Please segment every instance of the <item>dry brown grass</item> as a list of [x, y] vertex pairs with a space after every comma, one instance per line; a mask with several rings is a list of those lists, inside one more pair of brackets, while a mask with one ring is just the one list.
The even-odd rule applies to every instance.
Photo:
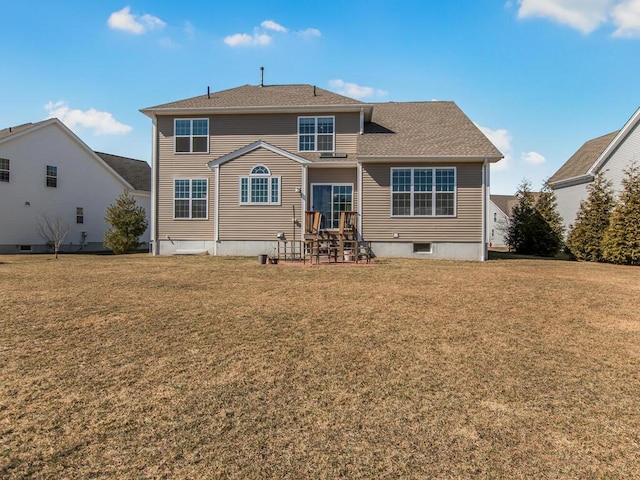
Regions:
[[503, 260], [484, 263], [390, 260], [365, 268], [263, 266], [254, 259], [128, 256], [64, 256], [56, 262], [47, 256], [0, 256], [0, 478], [294, 478], [640, 478], [640, 269], [632, 267], [533, 260]]

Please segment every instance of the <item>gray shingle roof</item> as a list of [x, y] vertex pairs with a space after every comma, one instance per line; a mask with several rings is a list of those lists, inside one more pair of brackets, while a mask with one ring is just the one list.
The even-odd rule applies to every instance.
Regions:
[[357, 100], [328, 91], [311, 85], [298, 84], [296, 85], [269, 85], [261, 86], [248, 85], [211, 93], [183, 100], [168, 103], [146, 108], [142, 110], [185, 108], [183, 109], [198, 108], [267, 107], [292, 106], [316, 106], [339, 105], [358, 105], [364, 103]]
[[137, 190], [151, 192], [151, 169], [148, 163], [143, 161], [100, 152], [94, 152], [101, 158], [115, 171]]
[[606, 135], [592, 139], [586, 142], [559, 168], [549, 179], [549, 183], [553, 183], [584, 175], [586, 174], [591, 167], [619, 132], [619, 130]]
[[503, 212], [510, 218], [514, 207], [518, 202], [518, 198], [513, 195], [495, 195], [491, 194], [490, 197], [491, 201]]
[[365, 124], [365, 133], [358, 141], [358, 155], [383, 156], [399, 156], [403, 155], [440, 157], [444, 156], [459, 157], [471, 156], [499, 158], [503, 156], [500, 152], [460, 109], [454, 102], [392, 102], [373, 104], [372, 122]]

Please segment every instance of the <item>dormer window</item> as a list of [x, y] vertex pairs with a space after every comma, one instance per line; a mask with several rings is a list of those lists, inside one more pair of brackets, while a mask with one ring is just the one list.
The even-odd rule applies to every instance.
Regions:
[[334, 151], [335, 137], [335, 117], [330, 116], [328, 117], [298, 117], [298, 125], [299, 151], [308, 151], [329, 152]]
[[240, 204], [249, 205], [280, 205], [280, 177], [272, 175], [268, 167], [261, 165], [257, 165], [251, 169], [249, 175], [240, 178]]

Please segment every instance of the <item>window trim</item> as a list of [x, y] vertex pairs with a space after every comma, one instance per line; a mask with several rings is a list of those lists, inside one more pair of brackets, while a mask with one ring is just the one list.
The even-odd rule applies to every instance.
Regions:
[[[398, 167], [390, 167], [389, 187], [390, 193], [390, 217], [395, 218], [457, 218], [457, 199], [458, 183], [457, 166], [410, 166]], [[432, 176], [433, 188], [431, 192], [432, 196], [432, 215], [414, 215], [414, 193], [426, 193], [424, 192], [415, 192], [414, 187], [414, 170], [432, 170]], [[453, 192], [437, 192], [436, 187], [436, 170], [453, 170], [454, 174], [454, 187]], [[396, 170], [411, 170], [411, 183], [409, 192], [393, 192], [393, 172]], [[410, 193], [410, 209], [412, 213], [408, 215], [398, 215], [393, 213], [393, 203], [394, 193]], [[453, 214], [449, 215], [436, 215], [436, 199], [438, 193], [453, 193]]]
[[[10, 166], [10, 159], [6, 158], [0, 158], [0, 160], [8, 162], [6, 168], [4, 168], [0, 167], [0, 182], [9, 183], [10, 183], [11, 178], [10, 171], [11, 164]], [[6, 180], [1, 177], [5, 176], [6, 174]]]
[[[273, 175], [270, 168], [263, 164], [256, 164], [249, 171], [249, 175], [240, 176], [238, 180], [238, 204], [241, 206], [278, 206], [282, 204], [282, 181], [280, 175]], [[255, 202], [251, 201], [252, 184], [251, 179], [256, 179], [259, 178], [268, 179], [267, 194], [268, 202]], [[277, 179], [278, 197], [277, 202], [272, 201], [273, 179]], [[242, 196], [242, 186], [243, 180], [247, 180], [247, 201], [243, 201]], [[252, 173], [255, 169], [260, 167], [265, 168], [269, 173]]]
[[[209, 117], [196, 117], [194, 118], [174, 118], [173, 130], [174, 142], [174, 154], [179, 155], [183, 155], [208, 154], [210, 149], [210, 121]], [[193, 120], [207, 120], [207, 135], [193, 135]], [[190, 127], [191, 135], [177, 135], [177, 121], [190, 121], [191, 129]], [[193, 152], [193, 139], [206, 137], [207, 144], [206, 151], [202, 152]], [[177, 151], [177, 138], [190, 138], [190, 151], [185, 152]]]
[[[335, 115], [319, 115], [315, 116], [297, 116], [297, 136], [298, 142], [297, 144], [298, 152], [335, 152], [336, 146], [336, 124]], [[332, 149], [328, 150], [318, 150], [318, 135], [328, 136], [330, 134], [318, 133], [318, 118], [331, 118], [333, 122], [332, 143]], [[304, 135], [312, 135], [310, 134], [300, 134], [300, 119], [309, 119], [311, 118], [315, 120], [314, 129], [314, 150], [300, 150], [300, 137]]]
[[[315, 199], [313, 198], [314, 186], [332, 186], [332, 197], [333, 195], [333, 187], [339, 186], [338, 187], [351, 186], [351, 194], [352, 196], [351, 201], [352, 207], [351, 211], [354, 211], [354, 198], [356, 197], [355, 193], [355, 187], [354, 183], [346, 182], [319, 182], [315, 183], [310, 183], [310, 205], [313, 206], [315, 205]], [[335, 228], [331, 227], [324, 230], [331, 232], [339, 230], [339, 226]]]
[[[173, 195], [172, 200], [173, 216], [173, 220], [184, 221], [202, 221], [209, 220], [209, 179], [205, 177], [173, 177]], [[187, 180], [190, 182], [189, 187], [190, 196], [189, 197], [189, 217], [176, 217], [175, 205], [177, 200], [185, 200], [184, 198], [176, 199], [176, 180]], [[205, 203], [206, 213], [205, 217], [192, 217], [192, 203], [193, 199], [192, 194], [192, 184], [194, 180], [197, 181], [206, 181], [206, 190], [205, 188], [206, 195], [204, 199]], [[200, 198], [196, 200], [204, 200]]]
[[[58, 167], [55, 165], [46, 165], [45, 168], [45, 186], [49, 188], [57, 188], [58, 186]], [[49, 167], [55, 169], [55, 173], [50, 175], [49, 171]], [[51, 179], [55, 185], [49, 185], [49, 180]]]

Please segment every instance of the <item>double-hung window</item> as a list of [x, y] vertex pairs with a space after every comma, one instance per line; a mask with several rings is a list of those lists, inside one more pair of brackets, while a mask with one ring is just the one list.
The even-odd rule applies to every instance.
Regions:
[[298, 129], [299, 151], [307, 151], [330, 152], [334, 151], [335, 135], [335, 117], [329, 116], [327, 117], [298, 117]]
[[175, 143], [175, 153], [207, 153], [209, 148], [209, 119], [206, 118], [202, 119], [174, 119]]
[[208, 179], [174, 179], [174, 219], [207, 219], [208, 190]]
[[269, 169], [263, 165], [253, 167], [248, 176], [240, 177], [240, 204], [276, 205], [280, 205], [280, 177], [272, 175]]
[[391, 216], [455, 216], [456, 169], [452, 167], [446, 168], [419, 168], [391, 168], [392, 195], [391, 202]]
[[10, 180], [10, 160], [5, 158], [0, 158], [0, 181], [3, 182], [9, 182]]
[[84, 224], [84, 211], [83, 207], [77, 207], [76, 210], [76, 223], [79, 224]]
[[48, 187], [57, 188], [57, 178], [58, 180], [57, 171], [57, 166], [46, 165], [46, 174], [45, 179], [47, 188]]

